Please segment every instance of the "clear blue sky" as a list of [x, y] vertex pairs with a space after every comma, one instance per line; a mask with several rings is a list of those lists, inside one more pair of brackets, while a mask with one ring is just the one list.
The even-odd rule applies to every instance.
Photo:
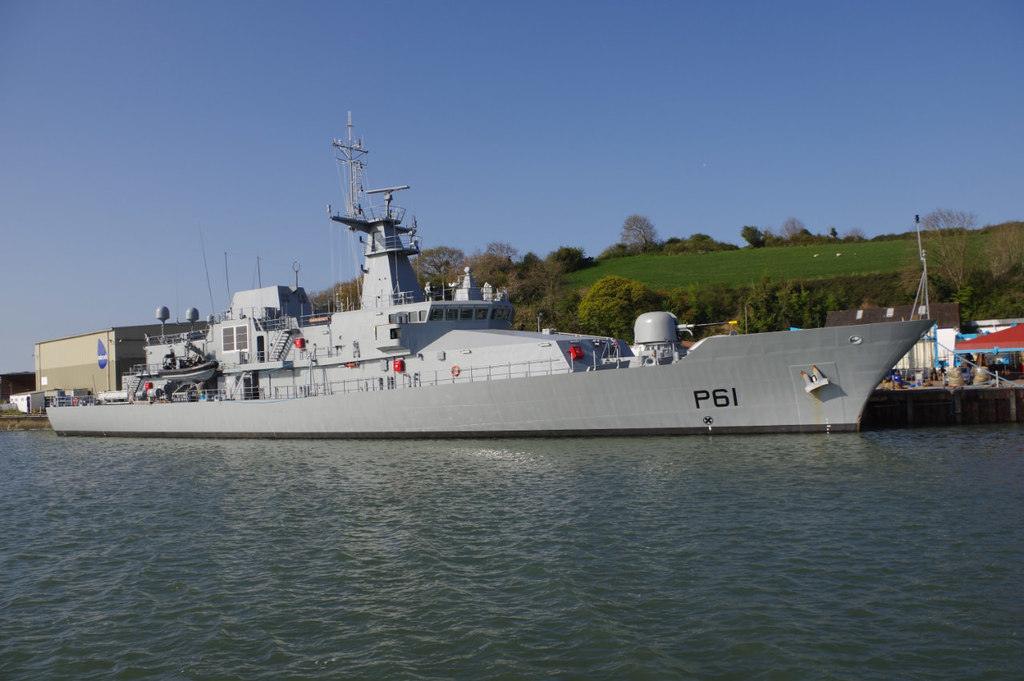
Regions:
[[263, 281], [289, 281], [292, 260], [301, 260], [303, 285], [324, 288], [332, 275], [325, 203], [342, 203], [329, 138], [341, 134], [348, 109], [371, 148], [370, 184], [411, 183], [402, 201], [417, 215], [426, 246], [451, 243], [470, 251], [499, 239], [542, 254], [561, 244], [583, 245], [592, 255], [616, 240], [624, 216], [637, 211], [652, 218], [663, 237], [701, 231], [736, 242], [741, 225], [777, 226], [792, 214], [814, 229], [859, 227], [869, 233], [907, 229], [912, 215], [941, 206], [974, 211], [984, 223], [1024, 217], [1024, 2], [737, 3], [39, 2], [1, 1], [0, 6], [0, 245], [4, 293], [0, 307], [0, 371], [32, 367], [32, 341], [117, 324], [149, 323], [155, 306], [210, 308], [197, 233], [204, 227], [217, 306], [224, 306], [223, 251], [229, 250], [233, 288], [251, 285], [256, 255], [263, 256]]

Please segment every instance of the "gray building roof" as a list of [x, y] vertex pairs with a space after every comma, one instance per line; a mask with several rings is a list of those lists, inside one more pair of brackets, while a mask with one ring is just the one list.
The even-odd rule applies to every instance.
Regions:
[[[892, 321], [910, 320], [913, 310], [912, 304], [890, 307], [875, 307], [828, 311], [825, 326], [829, 327]], [[930, 303], [930, 317], [936, 320], [939, 328], [960, 328], [960, 303]]]
[[[49, 343], [109, 332], [114, 332], [120, 337], [140, 340], [144, 339], [145, 334], [153, 335], [160, 332], [161, 324], [132, 325], [112, 326], [101, 329], [76, 333], [58, 337], [37, 341], [36, 345]], [[193, 326], [187, 322], [167, 322], [164, 328], [167, 333], [175, 333], [188, 330]], [[206, 322], [197, 322], [194, 326], [198, 329], [206, 329]]]

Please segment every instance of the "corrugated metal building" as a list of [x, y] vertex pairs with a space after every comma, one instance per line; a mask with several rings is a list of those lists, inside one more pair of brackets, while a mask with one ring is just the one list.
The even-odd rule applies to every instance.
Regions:
[[[94, 394], [105, 391], [121, 389], [121, 376], [134, 365], [145, 363], [145, 336], [159, 336], [161, 332], [160, 324], [112, 327], [102, 330], [38, 342], [35, 346], [35, 369], [37, 389], [45, 391], [60, 389], [67, 390], [88, 390]], [[168, 334], [187, 331], [193, 326], [186, 323], [167, 323], [163, 330]]]

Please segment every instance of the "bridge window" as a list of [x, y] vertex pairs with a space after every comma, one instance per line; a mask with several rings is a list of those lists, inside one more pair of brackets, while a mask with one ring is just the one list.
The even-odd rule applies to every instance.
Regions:
[[225, 352], [242, 351], [248, 351], [248, 330], [247, 326], [242, 325], [240, 326], [226, 327], [222, 329], [222, 350]]
[[460, 308], [460, 319], [464, 320], [468, 320], [473, 318], [473, 308]]
[[445, 317], [446, 321], [453, 321], [458, 319], [458, 308], [446, 308], [445, 313]]
[[488, 312], [487, 308], [475, 308], [475, 320], [487, 320]]
[[444, 316], [444, 309], [437, 307], [431, 309], [430, 314], [430, 320], [443, 320]]

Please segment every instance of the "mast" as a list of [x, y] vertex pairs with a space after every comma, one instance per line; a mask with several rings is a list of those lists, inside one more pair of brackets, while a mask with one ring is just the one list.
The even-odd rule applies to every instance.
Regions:
[[352, 114], [350, 110], [347, 114], [347, 138], [343, 140], [336, 138], [332, 139], [332, 145], [339, 153], [337, 160], [344, 166], [347, 180], [346, 213], [351, 216], [360, 216], [364, 213], [359, 201], [359, 196], [362, 192], [362, 180], [365, 167], [364, 157], [369, 153], [363, 145], [362, 139], [354, 139], [353, 132]]
[[[404, 239], [415, 234], [415, 227], [402, 226], [405, 210], [392, 204], [393, 194], [409, 188], [407, 184], [366, 190], [363, 185], [366, 150], [361, 139], [354, 136], [350, 111], [347, 120], [346, 140], [332, 139], [332, 145], [337, 151], [336, 160], [345, 167], [347, 183], [346, 207], [344, 213], [329, 212], [330, 220], [346, 225], [351, 232], [361, 232], [360, 242], [364, 243], [361, 299], [363, 308], [382, 308], [422, 301], [424, 297], [408, 257], [419, 253], [418, 241], [414, 237], [408, 240]], [[383, 195], [383, 206], [376, 205], [369, 198], [374, 195]], [[366, 196], [365, 207], [362, 200]]]

